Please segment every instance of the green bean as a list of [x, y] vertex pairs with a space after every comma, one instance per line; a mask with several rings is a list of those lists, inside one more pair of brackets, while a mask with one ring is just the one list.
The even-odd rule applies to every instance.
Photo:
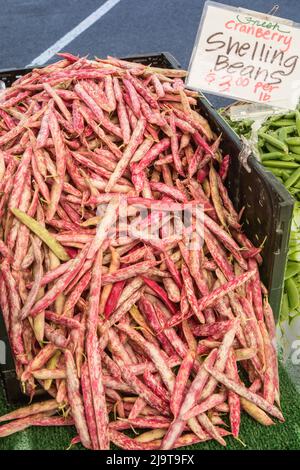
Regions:
[[288, 261], [292, 261], [297, 262], [297, 257], [299, 257], [299, 250], [298, 248], [294, 246], [295, 247], [289, 247], [288, 257]]
[[[298, 189], [300, 189], [300, 181], [297, 181], [297, 182], [294, 187]], [[299, 239], [299, 241], [300, 241], [300, 240]]]
[[287, 127], [282, 127], [278, 129], [278, 133], [277, 133], [279, 140], [281, 140], [283, 143], [288, 138]]
[[282, 142], [278, 139], [266, 133], [259, 132], [260, 137], [261, 137], [267, 142], [273, 146], [281, 150], [285, 153], [288, 153], [288, 146], [283, 142]]
[[296, 231], [293, 230], [291, 233], [290, 238], [292, 240], [296, 240], [300, 242], [300, 234], [298, 230]]
[[299, 294], [297, 286], [293, 278], [290, 278], [285, 281], [286, 292], [288, 297], [288, 301], [290, 309], [293, 310], [297, 308], [299, 304], [300, 298], [299, 299]]
[[297, 129], [295, 125], [291, 126], [288, 126], [283, 129], [285, 129], [287, 134], [291, 134], [297, 131]]
[[263, 133], [268, 131], [269, 129], [269, 125], [265, 124], [267, 125], [263, 125], [260, 129], [259, 131]]
[[300, 176], [300, 166], [285, 182], [285, 186], [287, 189], [291, 187], [299, 180]]
[[264, 166], [272, 168], [287, 169], [295, 169], [299, 168], [300, 165], [298, 163], [286, 161], [275, 161], [269, 160], [271, 161], [266, 161], [264, 162]]
[[279, 150], [279, 149], [275, 147], [270, 144], [265, 142], [264, 145], [268, 151], [269, 152], [278, 152]]
[[258, 144], [257, 144], [259, 148], [264, 147], [265, 143], [263, 139], [258, 139]]
[[300, 162], [300, 155], [293, 153], [290, 152], [288, 155], [295, 161], [298, 162]]
[[299, 245], [296, 245], [292, 247], [289, 247], [288, 257], [289, 257], [297, 253], [300, 253], [300, 250]]
[[296, 160], [295, 158], [295, 154], [291, 153], [288, 153], [288, 155], [287, 153], [283, 159], [285, 161], [296, 161], [294, 160], [298, 161], [300, 159]]
[[289, 170], [284, 170], [276, 168], [268, 168], [268, 170], [272, 172], [277, 178], [282, 178], [284, 181], [287, 180], [292, 172], [288, 171]]
[[299, 315], [299, 310], [294, 310], [289, 313], [289, 318], [292, 318]]
[[285, 113], [285, 117], [284, 115], [285, 119], [290, 119], [295, 118], [295, 111], [293, 111], [295, 110], [291, 111], [286, 114]]
[[295, 146], [289, 145], [289, 148], [290, 152], [295, 154], [300, 155], [300, 148], [299, 144], [298, 146]]
[[285, 139], [286, 143], [290, 146], [300, 146], [300, 137], [289, 137]]
[[69, 260], [69, 256], [61, 244], [54, 238], [52, 234], [37, 221], [28, 215], [24, 212], [16, 208], [12, 208], [11, 211], [15, 217], [21, 221], [25, 225], [41, 239], [53, 252], [60, 260], [65, 261]]
[[293, 197], [297, 197], [297, 196], [300, 191], [299, 189], [291, 187], [290, 189], [289, 187], [289, 191], [290, 193]]
[[289, 315], [289, 308], [288, 297], [286, 293], [284, 293], [282, 301], [281, 312], [281, 319], [284, 320], [288, 319]]
[[300, 273], [300, 264], [298, 263], [296, 263], [288, 262], [285, 272], [284, 279], [286, 280], [290, 278], [290, 277], [294, 277], [296, 274]]
[[296, 128], [295, 124], [290, 126], [276, 127], [278, 128], [271, 130], [274, 132], [275, 132], [278, 136], [283, 134], [284, 132], [286, 135], [286, 139], [288, 136], [288, 134], [295, 132]]
[[300, 241], [300, 233], [298, 231], [294, 232], [296, 231], [292, 231], [290, 237], [291, 240], [296, 240]]
[[275, 114], [277, 115], [269, 116], [271, 117], [267, 120], [271, 123], [272, 123], [279, 120], [283, 119], [285, 115], [281, 114]]
[[296, 122], [296, 126], [298, 135], [300, 136], [300, 114], [299, 110], [296, 110], [295, 112]]
[[293, 154], [289, 153], [288, 154], [284, 154], [284, 155], [281, 160], [284, 161], [292, 162], [295, 161], [294, 156], [293, 158]]
[[290, 255], [288, 255], [288, 260], [291, 261], [299, 262], [300, 264], [300, 253], [297, 251]]
[[291, 119], [281, 119], [274, 122], [272, 122], [272, 126], [278, 127], [289, 126], [293, 126], [295, 125], [295, 121]]
[[[284, 153], [280, 152], [276, 151], [277, 152], [262, 153], [261, 155], [261, 159], [262, 161], [271, 160], [284, 159], [288, 156]], [[292, 157], [287, 157], [292, 159], [294, 158]]]
[[254, 121], [250, 119], [246, 119], [242, 121], [243, 125], [243, 126], [246, 130], [247, 128], [252, 126], [253, 122]]

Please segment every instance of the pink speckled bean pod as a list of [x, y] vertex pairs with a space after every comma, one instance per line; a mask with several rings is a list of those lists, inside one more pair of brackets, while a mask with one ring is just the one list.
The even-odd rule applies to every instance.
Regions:
[[179, 369], [176, 379], [173, 393], [171, 397], [170, 404], [170, 408], [173, 415], [176, 420], [178, 415], [184, 398], [184, 394], [188, 381], [194, 363], [195, 357], [195, 353], [188, 350], [185, 357], [184, 357]]
[[[230, 414], [230, 418], [231, 430], [234, 437], [238, 437], [239, 433], [241, 417], [241, 405], [239, 396], [231, 390], [228, 393], [228, 402]], [[235, 355], [233, 349], [231, 349], [228, 356], [226, 367], [226, 373], [229, 378], [239, 383], [239, 376], [236, 361]]]

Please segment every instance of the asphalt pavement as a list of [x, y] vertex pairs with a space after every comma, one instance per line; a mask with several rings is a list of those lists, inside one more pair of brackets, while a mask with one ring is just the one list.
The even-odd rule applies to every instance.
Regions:
[[[120, 0], [98, 20], [66, 45], [63, 49], [75, 54], [105, 57], [108, 54], [118, 56], [122, 56], [153, 52], [170, 51], [184, 68], [188, 65], [204, 4], [203, 0]], [[29, 64], [99, 8], [107, 3], [107, 0], [0, 0], [0, 29], [1, 33], [0, 62], [0, 69], [21, 68]], [[224, 0], [227, 4], [238, 7], [242, 7], [268, 13], [274, 5], [274, 0]], [[288, 18], [300, 24], [300, 0], [277, 1], [280, 7], [277, 16]], [[215, 105], [223, 103], [220, 98], [210, 97]]]

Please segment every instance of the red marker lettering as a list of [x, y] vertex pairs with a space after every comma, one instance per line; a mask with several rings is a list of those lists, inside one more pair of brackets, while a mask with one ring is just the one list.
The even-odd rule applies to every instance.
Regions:
[[234, 29], [235, 25], [235, 21], [233, 20], [231, 20], [225, 23], [225, 27], [230, 30]]

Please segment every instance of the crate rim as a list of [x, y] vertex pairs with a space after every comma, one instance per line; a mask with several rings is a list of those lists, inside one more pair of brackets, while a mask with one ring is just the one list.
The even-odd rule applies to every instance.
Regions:
[[[157, 58], [163, 56], [169, 61], [173, 68], [181, 69], [182, 68], [180, 63], [171, 53], [167, 51], [161, 52], [156, 52], [136, 54], [132, 54], [120, 57], [121, 60], [142, 59], [152, 57]], [[35, 69], [40, 69], [46, 66], [48, 64], [42, 65], [44, 66], [38, 65], [33, 65], [29, 67], [24, 67], [5, 69], [0, 68], [0, 75], [5, 74], [23, 72], [30, 72]], [[48, 65], [52, 64], [52, 62], [49, 64]]]

